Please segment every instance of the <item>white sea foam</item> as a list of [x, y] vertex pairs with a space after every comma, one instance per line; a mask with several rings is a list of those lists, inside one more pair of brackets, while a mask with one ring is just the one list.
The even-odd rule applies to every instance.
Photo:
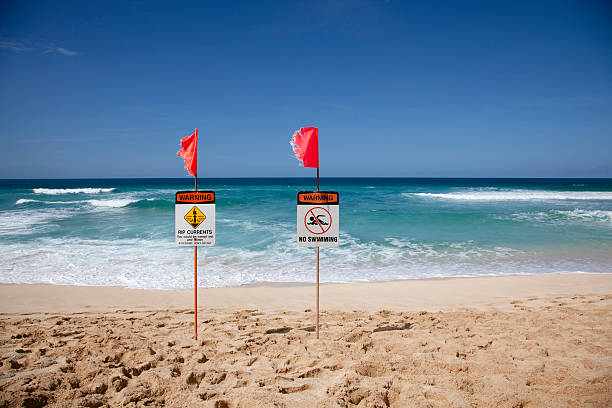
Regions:
[[85, 201], [48, 201], [44, 200], [26, 199], [19, 199], [14, 203], [17, 205], [37, 202], [35, 203], [54, 204], [68, 204], [81, 203]]
[[40, 200], [26, 199], [19, 199], [14, 203], [17, 205], [26, 203], [35, 202], [40, 202]]
[[29, 203], [58, 204], [72, 205], [77, 204], [88, 204], [97, 208], [121, 208], [136, 202], [143, 201], [154, 201], [159, 199], [153, 198], [138, 199], [130, 198], [102, 199], [81, 200], [67, 201], [53, 201], [30, 199], [22, 199], [24, 198], [16, 200], [15, 205], [19, 205]]
[[[165, 239], [83, 239], [71, 238], [41, 238], [26, 246], [14, 241], [0, 245], [0, 258], [2, 262], [1, 283], [47, 283], [80, 285], [125, 286], [134, 288], [163, 289], [192, 288], [192, 253], [189, 248], [176, 247], [169, 236]], [[403, 279], [531, 273], [565, 272], [585, 269], [584, 265], [573, 264], [569, 253], [567, 259], [529, 258], [520, 250], [502, 247], [482, 247], [471, 241], [432, 244], [399, 238], [387, 238], [385, 243], [365, 242], [342, 232], [342, 246], [321, 250], [321, 264], [324, 272], [321, 276], [323, 282], [372, 281]], [[292, 232], [288, 232], [273, 242], [259, 249], [247, 246], [201, 247], [199, 253], [199, 285], [203, 287], [233, 286], [261, 282], [314, 282], [314, 252], [312, 248], [300, 248], [295, 245], [295, 238]]]
[[454, 259], [459, 260], [480, 259], [488, 257], [491, 258], [505, 258], [521, 254], [523, 252], [515, 249], [500, 246], [490, 247], [486, 247], [478, 246], [474, 241], [448, 242], [435, 243], [437, 244], [420, 242], [416, 240], [399, 238], [385, 238], [385, 241], [394, 247], [401, 248], [405, 254], [414, 257], [434, 258], [438, 260], [446, 260], [450, 261]]
[[[0, 275], [0, 282], [16, 282], [27, 283], [42, 282], [60, 284], [89, 285], [117, 285], [138, 288], [157, 288], [161, 289], [186, 288], [191, 287], [191, 253], [182, 248], [175, 247], [172, 242], [159, 240], [120, 239], [116, 240], [97, 240], [45, 238], [28, 246], [17, 244], [0, 245], [0, 253], [6, 273]], [[487, 272], [483, 268], [473, 269], [474, 263], [467, 260], [468, 267], [459, 267], [456, 261], [466, 249], [477, 251], [475, 244], [461, 243], [459, 249], [449, 249], [454, 254], [450, 255], [431, 246], [397, 240], [395, 245], [383, 245], [362, 241], [343, 233], [343, 246], [321, 250], [321, 264], [325, 267], [324, 282], [369, 281], [425, 277], [430, 277], [447, 272], [451, 274], [475, 274]], [[200, 263], [199, 284], [203, 286], [231, 286], [259, 282], [309, 282], [313, 280], [313, 251], [309, 248], [297, 248], [293, 234], [288, 232], [280, 239], [261, 249], [238, 247], [201, 248], [199, 259]], [[406, 243], [414, 246], [414, 251], [406, 251]]]
[[574, 219], [588, 221], [594, 221], [612, 223], [612, 211], [598, 210], [587, 210], [575, 209], [571, 211], [556, 211], [557, 213]]
[[91, 199], [86, 202], [95, 207], [118, 208], [124, 207], [130, 204], [141, 201], [137, 199], [115, 199], [101, 200]]
[[506, 201], [510, 200], [525, 201], [567, 200], [612, 200], [612, 192], [573, 191], [556, 191], [534, 190], [516, 189], [518, 190], [473, 190], [445, 193], [401, 193], [406, 197], [414, 197], [450, 200], [479, 201]]
[[70, 218], [74, 213], [65, 209], [46, 209], [43, 211], [25, 210], [0, 212], [0, 235], [28, 235], [37, 234], [42, 232], [46, 232], [59, 228], [53, 222], [63, 219]]
[[33, 191], [36, 194], [56, 195], [65, 194], [80, 194], [78, 193], [87, 194], [97, 194], [102, 193], [111, 192], [115, 190], [115, 188], [69, 188], [65, 189], [59, 188], [60, 189], [44, 188], [34, 188]]
[[585, 223], [608, 224], [612, 224], [612, 211], [600, 210], [589, 210], [576, 209], [572, 210], [556, 210], [532, 212], [526, 212], [514, 213], [509, 216], [497, 217], [503, 219], [510, 219], [518, 221], [522, 221], [561, 224], [572, 223]]

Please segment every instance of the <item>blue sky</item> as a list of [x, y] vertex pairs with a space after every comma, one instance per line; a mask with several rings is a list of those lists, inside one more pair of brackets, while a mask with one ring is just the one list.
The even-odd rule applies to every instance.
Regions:
[[0, 178], [79, 177], [180, 177], [187, 174], [176, 155], [180, 139], [199, 127], [199, 175], [203, 177], [279, 176], [312, 176], [313, 170], [299, 167], [288, 144], [293, 131], [302, 126], [317, 126], [320, 130], [321, 176], [510, 177], [612, 177], [612, 3], [605, 1], [450, 1], [157, 2], [129, 1], [2, 1], [0, 9]]

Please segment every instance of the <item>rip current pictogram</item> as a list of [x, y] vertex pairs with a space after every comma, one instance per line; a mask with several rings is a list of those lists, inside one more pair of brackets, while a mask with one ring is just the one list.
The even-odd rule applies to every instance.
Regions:
[[194, 229], [198, 227], [206, 218], [206, 217], [197, 206], [194, 206], [184, 217], [184, 218]]

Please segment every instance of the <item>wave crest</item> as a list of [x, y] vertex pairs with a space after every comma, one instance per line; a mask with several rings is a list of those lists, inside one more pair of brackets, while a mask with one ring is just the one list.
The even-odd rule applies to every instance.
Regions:
[[113, 199], [95, 199], [87, 200], [65, 201], [51, 201], [21, 198], [16, 201], [14, 205], [19, 205], [31, 203], [39, 203], [43, 205], [50, 204], [62, 204], [66, 205], [83, 204], [83, 203], [88, 204], [94, 207], [119, 208], [128, 206], [148, 208], [173, 208], [173, 203], [164, 199], [147, 198], [141, 199], [121, 198]]
[[67, 188], [65, 189], [61, 188], [57, 189], [49, 188], [34, 188], [32, 191], [36, 194], [56, 195], [65, 194], [80, 194], [78, 193], [87, 194], [97, 194], [102, 193], [111, 192], [115, 190], [115, 188]]
[[117, 199], [99, 200], [91, 199], [86, 202], [95, 207], [105, 207], [118, 208], [125, 207], [133, 203], [140, 201], [136, 199]]
[[612, 192], [574, 191], [555, 191], [533, 190], [501, 190], [497, 191], [471, 191], [444, 193], [402, 193], [402, 196], [407, 197], [433, 198], [438, 199], [470, 201], [507, 201], [511, 200], [520, 201], [570, 200], [612, 200]]
[[17, 205], [26, 203], [35, 202], [40, 202], [40, 200], [26, 199], [19, 199], [14, 203]]

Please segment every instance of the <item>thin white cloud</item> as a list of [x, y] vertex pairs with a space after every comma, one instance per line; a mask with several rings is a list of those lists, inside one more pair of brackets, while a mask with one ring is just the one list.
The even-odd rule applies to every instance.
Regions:
[[16, 41], [12, 41], [8, 40], [0, 39], [0, 49], [7, 49], [16, 53], [19, 53], [27, 51], [32, 51], [33, 49], [34, 48], [28, 47], [24, 44], [24, 43]]
[[17, 40], [4, 38], [0, 38], [0, 49], [3, 49], [11, 51], [15, 53], [30, 52], [39, 52], [43, 54], [55, 53], [67, 56], [77, 56], [81, 54], [79, 52], [67, 49], [63, 47], [58, 47], [52, 44], [33, 43], [25, 40]]
[[56, 51], [61, 54], [68, 56], [75, 56], [79, 55], [79, 53], [75, 51], [68, 50], [64, 48], [60, 47], [57, 47]]

